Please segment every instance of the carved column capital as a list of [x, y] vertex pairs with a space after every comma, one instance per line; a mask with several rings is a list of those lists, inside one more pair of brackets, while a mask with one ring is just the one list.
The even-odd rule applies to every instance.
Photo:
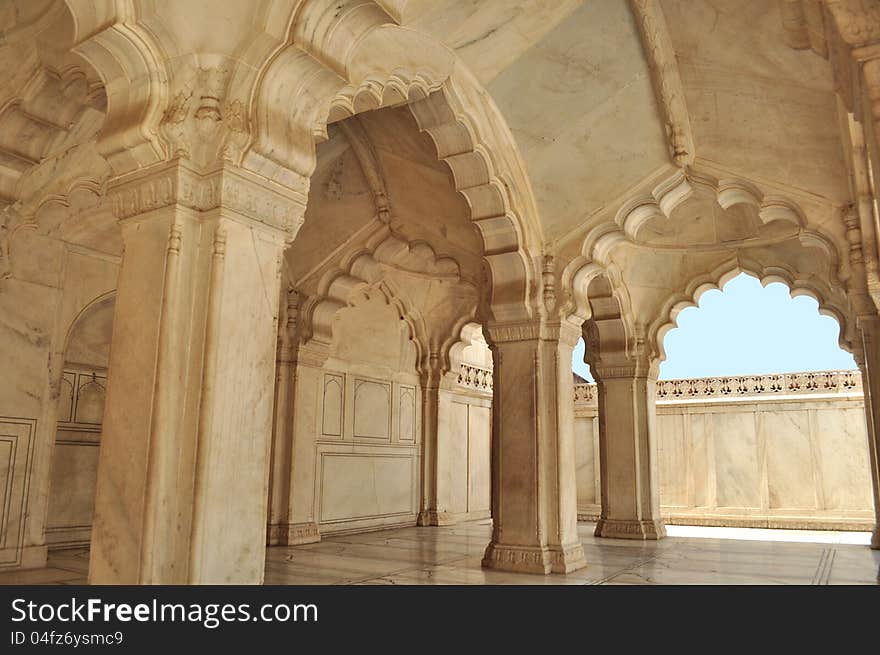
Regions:
[[627, 362], [594, 365], [594, 372], [598, 382], [602, 382], [610, 379], [631, 378], [646, 378], [652, 380], [657, 380], [659, 366], [656, 362], [651, 362], [641, 359]]
[[239, 167], [223, 163], [208, 171], [202, 171], [187, 160], [176, 159], [115, 178], [108, 183], [108, 194], [115, 217], [121, 221], [135, 220], [146, 217], [155, 211], [175, 207], [183, 207], [203, 214], [217, 212], [221, 215], [282, 237], [286, 241], [292, 241], [303, 221], [306, 206], [308, 182], [304, 177], [297, 188], [283, 186]]
[[278, 344], [276, 359], [277, 363], [293, 363], [293, 351], [296, 345], [298, 332], [297, 330], [299, 313], [299, 304], [300, 296], [295, 287], [289, 285], [284, 294], [285, 300], [282, 304], [284, 310], [283, 321], [279, 321]]
[[645, 378], [656, 381], [659, 371], [659, 359], [651, 356], [647, 348], [638, 348], [634, 352], [620, 353], [613, 353], [609, 355], [601, 355], [590, 362], [598, 383], [609, 379], [630, 378]]
[[420, 383], [426, 389], [438, 389], [444, 374], [442, 358], [439, 352], [432, 351], [427, 353], [423, 356], [420, 368]]
[[486, 326], [490, 343], [490, 347], [495, 344], [537, 340], [552, 341], [559, 341], [572, 347], [576, 344], [578, 339], [581, 335], [580, 328], [573, 324], [563, 320], [549, 321], [536, 319], [532, 321], [512, 323], [491, 323]]
[[[589, 362], [598, 382], [609, 379], [637, 377], [657, 380], [660, 361], [642, 335], [632, 339], [622, 349], [615, 349], [610, 352], [603, 352], [598, 342], [591, 345], [598, 351], [592, 353]], [[587, 346], [589, 351], [591, 344], [588, 341]]]

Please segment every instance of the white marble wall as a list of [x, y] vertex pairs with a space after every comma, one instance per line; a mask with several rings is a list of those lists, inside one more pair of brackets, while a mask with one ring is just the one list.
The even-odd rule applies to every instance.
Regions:
[[418, 513], [421, 438], [421, 389], [416, 367], [416, 350], [394, 307], [380, 293], [367, 294], [339, 313], [334, 325], [334, 343], [329, 358], [321, 365], [297, 364], [293, 413], [293, 440], [290, 465], [272, 466], [275, 473], [289, 470], [290, 485], [288, 518], [270, 515], [270, 522], [316, 526], [321, 535], [415, 523]]
[[[72, 246], [23, 229], [13, 240], [10, 257], [11, 277], [0, 281], [0, 357], [4, 374], [0, 374], [0, 508], [6, 508], [0, 514], [0, 567], [39, 567], [45, 563], [51, 469], [58, 436], [57, 429], [58, 396], [63, 388], [62, 376], [69, 333], [85, 308], [115, 289], [118, 266], [116, 258], [97, 251]], [[93, 344], [88, 340], [78, 352], [85, 352]]]
[[0, 503], [4, 510], [0, 524], [0, 567], [27, 566], [31, 562], [23, 562], [23, 551], [26, 541], [25, 524], [29, 499], [28, 494], [32, 468], [36, 423], [36, 419], [3, 417], [0, 420]]
[[468, 520], [484, 518], [490, 516], [490, 471], [491, 397], [487, 394], [461, 388], [452, 391], [440, 390], [438, 433], [438, 510], [446, 513], [456, 520]]
[[[802, 528], [871, 529], [873, 514], [863, 397], [857, 392], [798, 396], [714, 398], [657, 401], [661, 508], [666, 522], [701, 525]], [[598, 513], [598, 421], [595, 405], [583, 399], [576, 403], [578, 509], [581, 519], [593, 519]]]
[[58, 423], [50, 481], [46, 541], [49, 547], [88, 545], [91, 535], [102, 421], [107, 382], [106, 369], [70, 367], [64, 370], [60, 391]]
[[57, 406], [57, 428], [49, 484], [49, 496], [46, 526], [46, 542], [49, 547], [63, 547], [88, 544], [91, 536], [97, 480], [98, 458], [107, 386], [107, 372], [116, 295], [110, 294], [91, 304], [77, 318], [68, 336], [64, 355], [65, 363], [59, 387]]
[[420, 390], [415, 376], [378, 377], [375, 372], [349, 365], [348, 370], [325, 369], [319, 381], [319, 408], [316, 434], [314, 512], [322, 534], [375, 528], [384, 526], [415, 523], [418, 511], [419, 450], [421, 441], [419, 416]]

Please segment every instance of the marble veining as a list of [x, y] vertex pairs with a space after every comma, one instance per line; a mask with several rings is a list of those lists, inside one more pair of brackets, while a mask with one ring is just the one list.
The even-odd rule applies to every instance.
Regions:
[[[267, 549], [265, 584], [291, 585], [355, 584], [360, 585], [496, 585], [713, 584], [792, 584], [797, 585], [880, 584], [880, 554], [862, 545], [839, 543], [799, 543], [783, 541], [755, 541], [720, 538], [668, 537], [663, 541], [649, 542], [594, 538], [592, 523], [580, 522], [578, 528], [588, 567], [565, 575], [543, 576], [483, 569], [480, 565], [482, 551], [490, 533], [489, 521], [479, 521], [449, 527], [405, 528], [325, 538], [323, 542], [293, 547], [271, 547]], [[0, 584], [85, 584], [89, 553], [84, 548], [51, 552], [48, 568], [28, 571], [0, 572]], [[792, 538], [793, 531], [766, 531], [763, 538]], [[689, 528], [692, 534], [719, 534], [718, 529]], [[811, 539], [811, 532], [794, 535]]]

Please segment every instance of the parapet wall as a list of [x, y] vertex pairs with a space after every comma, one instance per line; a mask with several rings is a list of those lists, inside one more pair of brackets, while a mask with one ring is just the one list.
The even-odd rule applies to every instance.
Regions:
[[[661, 508], [666, 522], [697, 525], [857, 530], [871, 529], [873, 518], [865, 414], [860, 374], [856, 371], [817, 372], [659, 381], [657, 385], [657, 418]], [[594, 520], [599, 514], [598, 413], [595, 385], [575, 385], [578, 501], [579, 519]]]

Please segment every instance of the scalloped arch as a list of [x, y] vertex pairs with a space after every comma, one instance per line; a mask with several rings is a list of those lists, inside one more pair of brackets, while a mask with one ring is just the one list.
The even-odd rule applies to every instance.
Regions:
[[[395, 309], [399, 319], [406, 324], [410, 339], [413, 343], [416, 351], [416, 364], [417, 372], [421, 373], [424, 365], [425, 354], [425, 325], [421, 318], [400, 295], [399, 291], [391, 281], [386, 279], [382, 279], [374, 282], [358, 286], [349, 296], [349, 300], [358, 291], [366, 291], [375, 290], [381, 293], [385, 303]], [[348, 301], [345, 306], [347, 307], [352, 304]], [[345, 307], [340, 307], [338, 311]]]
[[87, 2], [63, 0], [74, 19], [74, 51], [88, 61], [104, 82], [107, 99], [107, 112], [98, 140], [98, 150], [108, 161], [117, 174], [160, 161], [168, 154], [154, 127], [158, 124], [169, 97], [169, 82], [164, 63], [166, 58], [160, 45], [151, 33], [133, 20], [132, 9], [114, 0], [94, 0]]
[[368, 287], [383, 286], [387, 293], [389, 302], [393, 300], [399, 308], [401, 318], [410, 324], [412, 337], [419, 343], [420, 362], [427, 339], [427, 329], [420, 315], [404, 299], [384, 273], [383, 266], [390, 266], [418, 274], [429, 274], [433, 277], [461, 279], [458, 264], [451, 258], [439, 255], [424, 241], [407, 242], [386, 230], [370, 240], [365, 248], [354, 251], [346, 256], [339, 267], [325, 273], [319, 282], [316, 294], [303, 305], [303, 341], [327, 347], [333, 342], [333, 320], [338, 311], [349, 305], [352, 295]]
[[858, 341], [853, 335], [855, 322], [849, 314], [844, 293], [813, 277], [805, 278], [800, 276], [797, 271], [784, 266], [767, 266], [755, 261], [742, 258], [735, 258], [724, 263], [709, 273], [697, 276], [688, 283], [684, 291], [669, 298], [664, 304], [658, 320], [649, 327], [648, 335], [656, 356], [661, 361], [665, 360], [664, 342], [666, 334], [677, 326], [676, 317], [686, 308], [699, 306], [699, 299], [707, 290], [721, 290], [732, 279], [743, 273], [758, 279], [764, 287], [775, 282], [783, 283], [789, 288], [791, 297], [809, 296], [818, 302], [820, 314], [834, 318], [840, 326], [838, 345], [848, 352], [858, 355], [860, 351]]
[[[666, 250], [684, 249], [690, 246], [659, 246], [637, 241], [638, 231], [650, 220], [660, 218], [670, 218], [674, 210], [694, 195], [695, 187], [707, 188], [714, 193], [719, 206], [726, 209], [739, 205], [746, 205], [757, 211], [759, 220], [765, 225], [777, 221], [789, 223], [799, 228], [799, 238], [825, 250], [838, 262], [839, 257], [831, 239], [817, 231], [808, 227], [805, 214], [798, 204], [778, 194], [766, 193], [753, 183], [739, 178], [728, 178], [720, 179], [692, 171], [688, 172], [678, 171], [660, 183], [649, 193], [638, 195], [623, 203], [615, 214], [613, 221], [601, 224], [591, 229], [584, 239], [580, 253], [588, 259], [607, 264], [614, 249], [624, 243], [662, 248]], [[712, 244], [702, 249], [726, 250], [732, 247], [728, 244]]]
[[[440, 42], [422, 33], [393, 24], [393, 18], [373, 2], [342, 6], [330, 12], [324, 3], [306, 2], [292, 21], [288, 46], [277, 53], [262, 71], [251, 103], [255, 130], [242, 162], [249, 168], [280, 182], [295, 183], [294, 176], [310, 177], [315, 165], [315, 142], [326, 138], [326, 124], [382, 107], [408, 104], [421, 130], [431, 137], [439, 157], [449, 165], [456, 190], [464, 196], [480, 235], [492, 279], [491, 312], [496, 321], [522, 320], [531, 317], [532, 263], [526, 251], [540, 249], [541, 232], [534, 201], [515, 142], [497, 112], [483, 91], [471, 88], [478, 84], [456, 65], [456, 55]], [[469, 104], [471, 98], [480, 98], [480, 107]], [[503, 156], [492, 157], [495, 150], [504, 150]]]
[[579, 325], [592, 318], [594, 313], [590, 297], [590, 286], [595, 279], [606, 278], [619, 307], [621, 319], [629, 335], [634, 332], [632, 305], [630, 297], [619, 268], [612, 263], [607, 266], [602, 266], [582, 256], [573, 259], [564, 270], [560, 280], [568, 300], [562, 311], [562, 317], [568, 322]]
[[[478, 82], [458, 63], [455, 53], [433, 37], [397, 24], [381, 3], [365, 0], [338, 3], [304, 0], [293, 9], [279, 0], [267, 0], [259, 5], [263, 22], [255, 26], [252, 41], [239, 54], [215, 53], [236, 60], [225, 90], [241, 98], [249, 120], [247, 141], [228, 155], [245, 168], [292, 188], [304, 189], [315, 167], [315, 143], [326, 137], [326, 123], [380, 107], [409, 103], [421, 129], [431, 135], [440, 156], [450, 167], [456, 189], [465, 196], [481, 237], [492, 280], [492, 293], [488, 303], [493, 319], [500, 322], [531, 319], [534, 278], [532, 254], [540, 253], [542, 234], [535, 202], [520, 154], [500, 113]], [[172, 156], [158, 126], [170, 99], [170, 71], [164, 64], [179, 49], [160, 19], [129, 4], [111, 0], [84, 3], [66, 0], [75, 21], [75, 50], [95, 67], [107, 87], [108, 111], [98, 144], [116, 174], [151, 165]]]

